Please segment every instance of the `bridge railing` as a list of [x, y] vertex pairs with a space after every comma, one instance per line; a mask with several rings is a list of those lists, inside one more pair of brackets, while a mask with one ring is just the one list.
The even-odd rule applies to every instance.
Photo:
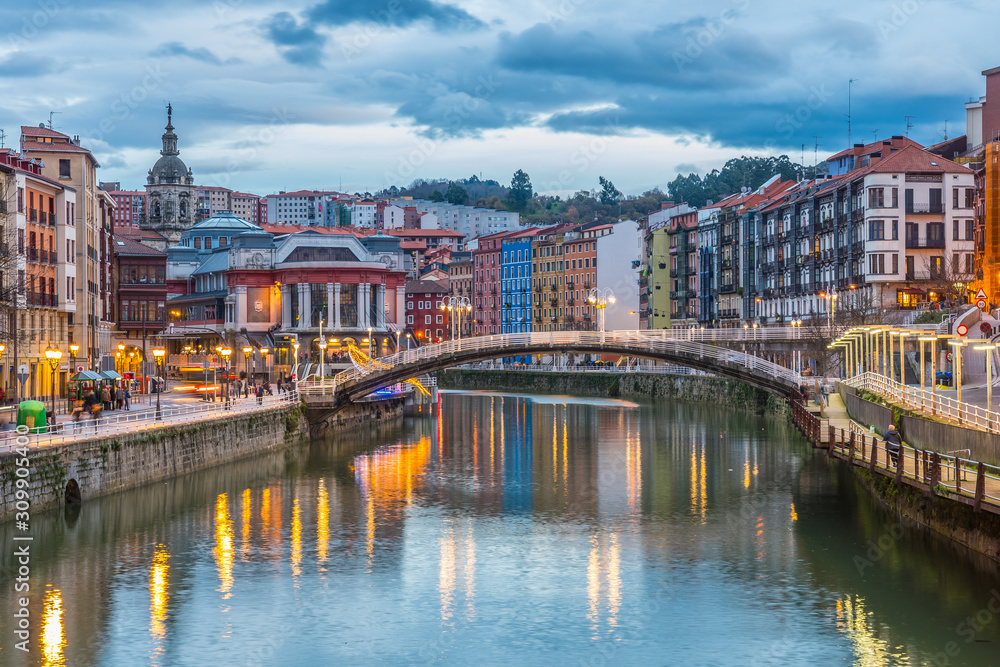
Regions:
[[711, 376], [711, 373], [669, 363], [646, 366], [639, 366], [621, 367], [613, 365], [568, 365], [564, 366], [556, 365], [509, 363], [498, 362], [496, 363], [486, 362], [463, 365], [456, 367], [473, 370], [492, 370], [546, 372], [633, 374], [637, 373], [652, 374], [697, 375]]
[[477, 353], [496, 353], [495, 357], [516, 356], [523, 349], [534, 349], [533, 354], [545, 354], [537, 348], [551, 348], [555, 354], [559, 350], [578, 346], [588, 348], [612, 348], [611, 353], [665, 355], [690, 358], [709, 365], [737, 366], [769, 376], [797, 388], [802, 384], [802, 377], [796, 372], [753, 355], [722, 347], [674, 337], [672, 331], [660, 330], [656, 331], [612, 331], [608, 332], [576, 331], [517, 333], [489, 335], [445, 341], [375, 359], [365, 367], [352, 368], [337, 374], [324, 389], [324, 393], [333, 393], [339, 387], [359, 381], [371, 374], [386, 371], [400, 365], [408, 365], [446, 356], [464, 356]]
[[[160, 407], [161, 418], [157, 420], [155, 409], [146, 409], [140, 412], [119, 412], [113, 415], [82, 419], [77, 422], [64, 420], [45, 432], [42, 428], [30, 429], [25, 435], [30, 439], [30, 448], [53, 446], [84, 440], [92, 440], [97, 437], [108, 438], [144, 431], [198, 422], [228, 419], [235, 415], [281, 408], [301, 401], [297, 391], [286, 391], [274, 396], [264, 396], [259, 405], [257, 397], [230, 400], [228, 407], [225, 402], [209, 403], [177, 407]], [[15, 448], [17, 438], [23, 435], [13, 431], [0, 432], [0, 455]]]
[[920, 388], [902, 384], [883, 375], [872, 372], [868, 372], [842, 381], [847, 385], [857, 389], [878, 394], [890, 402], [901, 406], [951, 421], [961, 426], [978, 429], [991, 433], [1000, 433], [1000, 413], [976, 405], [958, 401], [954, 398]]

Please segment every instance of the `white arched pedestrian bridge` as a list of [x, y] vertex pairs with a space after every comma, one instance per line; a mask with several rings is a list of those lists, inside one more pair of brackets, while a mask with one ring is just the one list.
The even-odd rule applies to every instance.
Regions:
[[566, 353], [618, 355], [656, 360], [704, 371], [753, 386], [776, 395], [788, 397], [799, 389], [803, 380], [798, 373], [750, 354], [724, 347], [723, 343], [737, 342], [744, 330], [733, 330], [732, 336], [714, 343], [693, 341], [668, 330], [648, 331], [631, 330], [606, 332], [580, 331], [497, 334], [447, 341], [400, 352], [342, 372], [324, 383], [299, 386], [309, 402], [316, 401], [335, 408], [357, 400], [387, 386], [450, 367], [499, 358], [526, 355], [546, 355]]

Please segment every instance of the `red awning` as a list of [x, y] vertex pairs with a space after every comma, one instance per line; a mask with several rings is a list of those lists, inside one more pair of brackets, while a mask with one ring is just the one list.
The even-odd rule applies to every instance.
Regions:
[[924, 290], [917, 288], [907, 288], [902, 290], [903, 293], [911, 295], [923, 295], [926, 293]]

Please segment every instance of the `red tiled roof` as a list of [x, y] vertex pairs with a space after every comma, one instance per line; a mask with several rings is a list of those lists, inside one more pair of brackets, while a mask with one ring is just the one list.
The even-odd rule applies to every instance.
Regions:
[[167, 253], [145, 245], [131, 237], [122, 235], [116, 235], [114, 247], [116, 256], [117, 255], [166, 256]]
[[447, 293], [449, 288], [438, 282], [431, 280], [419, 280], [415, 281], [407, 281], [405, 285], [405, 293], [409, 294], [424, 293]]
[[874, 164], [864, 168], [864, 173], [910, 173], [914, 172], [933, 173], [973, 173], [969, 168], [915, 146], [907, 146]]
[[161, 240], [165, 241], [166, 237], [153, 230], [145, 229], [141, 229], [137, 227], [125, 226], [114, 226], [113, 231], [114, 238], [123, 237], [135, 239], [146, 239]]
[[67, 135], [44, 127], [32, 126], [20, 126], [22, 136], [48, 137], [57, 138], [70, 139]]
[[[388, 235], [402, 237], [453, 237], [464, 238], [464, 235], [456, 231], [448, 229], [394, 229], [392, 230], [383, 230]], [[490, 238], [498, 235], [495, 234], [490, 236], [480, 237], [481, 238]]]
[[850, 155], [858, 156], [875, 152], [881, 149], [884, 145], [884, 141], [890, 141], [893, 148], [899, 149], [906, 147], [913, 146], [923, 149], [922, 145], [906, 137], [891, 138], [893, 139], [879, 140], [863, 146], [851, 147], [840, 152], [826, 159], [826, 161], [830, 162], [845, 156]]
[[400, 242], [400, 248], [403, 250], [424, 250], [428, 247], [425, 241], [419, 241], [407, 240]]

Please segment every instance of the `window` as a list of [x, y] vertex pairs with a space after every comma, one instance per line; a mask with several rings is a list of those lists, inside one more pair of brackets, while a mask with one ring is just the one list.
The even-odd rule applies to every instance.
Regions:
[[211, 249], [212, 247], [212, 238], [210, 237], [205, 237], [204, 240], [204, 248], [207, 249]]
[[201, 249], [201, 238], [199, 237], [194, 237], [194, 248], [199, 249]]
[[974, 220], [965, 220], [965, 240], [974, 240]]
[[413, 315], [408, 315], [407, 314], [406, 321], [408, 325], [412, 325], [414, 323], [414, 319]]
[[67, 179], [71, 178], [71, 168], [69, 159], [59, 159], [59, 178], [63, 179]]
[[971, 188], [967, 188], [965, 191], [965, 208], [973, 208], [975, 201], [975, 190]]
[[943, 274], [943, 256], [934, 256], [930, 258], [930, 275], [931, 279], [939, 279]]
[[407, 310], [413, 310], [413, 303], [414, 302], [411, 301], [407, 302]]
[[873, 241], [884, 240], [884, 221], [880, 220], [873, 220], [869, 222], [869, 241]]
[[884, 193], [884, 188], [869, 188], [869, 201], [868, 208], [884, 208], [885, 204]]
[[898, 274], [898, 262], [899, 256], [895, 253], [891, 255], [892, 261], [892, 269], [891, 274]]
[[881, 274], [885, 273], [884, 254], [880, 253], [869, 254], [869, 274]]
[[436, 323], [438, 324], [442, 324], [443, 322], [443, 316], [439, 314], [439, 315], [436, 316]]
[[964, 274], [972, 274], [974, 270], [974, 254], [966, 254], [964, 257]]
[[429, 325], [430, 323], [431, 325], [431, 315], [425, 315], [425, 324]]
[[[953, 240], [960, 240], [959, 229], [959, 221], [954, 219], [953, 224]], [[955, 190], [956, 198], [957, 202], [957, 190]]]

